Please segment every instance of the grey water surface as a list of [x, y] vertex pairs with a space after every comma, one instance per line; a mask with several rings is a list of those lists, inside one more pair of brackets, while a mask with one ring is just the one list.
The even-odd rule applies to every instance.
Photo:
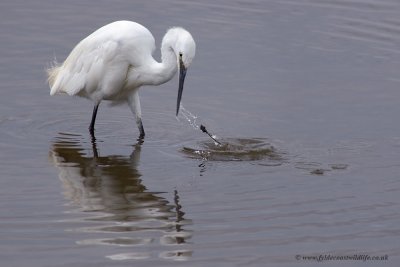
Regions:
[[[14, 0], [0, 2], [0, 266], [14, 267], [109, 266], [322, 266], [398, 266], [400, 259], [400, 162], [400, 2], [393, 0], [314, 0], [186, 1], [176, 0], [134, 1], [30, 1]], [[61, 63], [77, 42], [99, 27], [120, 19], [136, 21], [146, 26], [154, 34], [158, 47], [167, 27], [183, 26], [191, 32], [197, 44], [196, 58], [188, 71], [182, 103], [192, 117], [175, 116], [177, 78], [159, 87], [143, 87], [140, 92], [146, 137], [143, 143], [137, 141], [138, 133], [133, 116], [127, 106], [110, 107], [104, 102], [99, 109], [94, 143], [87, 130], [93, 106], [87, 99], [64, 96], [50, 97], [45, 70], [56, 59]], [[367, 255], [385, 260], [349, 260], [317, 262], [319, 255], [336, 256]], [[220, 147], [194, 126], [203, 125], [224, 144]]]

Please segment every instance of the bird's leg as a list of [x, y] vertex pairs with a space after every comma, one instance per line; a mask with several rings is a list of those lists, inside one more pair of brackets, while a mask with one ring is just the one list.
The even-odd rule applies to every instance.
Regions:
[[145, 134], [141, 118], [138, 118], [137, 120], [137, 124], [140, 132], [139, 139], [144, 139], [145, 135]]
[[139, 139], [143, 139], [145, 136], [144, 128], [143, 125], [141, 117], [142, 117], [140, 101], [138, 90], [136, 90], [130, 94], [128, 98], [128, 103], [131, 109], [131, 110], [135, 115], [136, 121], [140, 134]]
[[91, 134], [91, 139], [92, 147], [93, 155], [94, 159], [97, 159], [99, 157], [97, 147], [96, 139], [94, 135], [95, 134]]
[[93, 138], [94, 134], [94, 127], [97, 114], [97, 110], [98, 110], [99, 103], [95, 104], [95, 105], [93, 110], [91, 122], [89, 127], [89, 131]]

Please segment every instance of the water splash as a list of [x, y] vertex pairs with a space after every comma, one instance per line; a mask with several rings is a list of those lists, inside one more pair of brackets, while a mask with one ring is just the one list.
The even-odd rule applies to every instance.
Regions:
[[217, 140], [216, 141], [216, 136], [210, 134], [207, 130], [204, 125], [200, 125], [200, 130], [210, 136], [210, 138], [217, 144], [215, 145], [220, 145], [221, 147], [222, 143]]
[[284, 161], [283, 153], [278, 151], [269, 143], [267, 139], [259, 138], [246, 139], [244, 138], [227, 138], [223, 140], [222, 145], [218, 145], [213, 142], [207, 141], [198, 143], [198, 147], [194, 148], [190, 147], [184, 147], [181, 151], [189, 157], [208, 161], [258, 161], [262, 160], [272, 166], [281, 165]]
[[184, 107], [181, 102], [180, 109], [180, 113], [187, 121], [191, 127], [197, 130], [199, 129], [208, 134], [213, 140], [216, 146], [217, 145], [222, 145], [218, 140], [217, 142], [218, 137], [216, 135], [212, 135], [205, 130], [205, 127], [200, 123], [198, 123], [198, 116], [195, 115], [185, 108]]
[[194, 129], [200, 129], [200, 127], [198, 123], [197, 122], [198, 116], [197, 116], [193, 114], [182, 105], [182, 103], [181, 102], [180, 109], [180, 114], [182, 114], [182, 115]]

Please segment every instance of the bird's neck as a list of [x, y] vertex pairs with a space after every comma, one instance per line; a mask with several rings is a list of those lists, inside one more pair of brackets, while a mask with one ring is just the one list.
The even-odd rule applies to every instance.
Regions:
[[174, 76], [177, 71], [178, 67], [178, 62], [176, 49], [175, 47], [177, 43], [178, 39], [178, 34], [176, 30], [170, 29], [164, 36], [161, 45], [161, 63], [157, 63], [153, 68], [154, 74], [153, 79], [154, 79], [152, 84], [156, 85], [164, 83], [170, 80]]
[[147, 70], [143, 73], [141, 78], [144, 84], [149, 85], [159, 85], [171, 80], [177, 71], [178, 68], [177, 63], [177, 58], [175, 53], [171, 47], [163, 42], [161, 48], [161, 62], [153, 61], [153, 63], [149, 65]]
[[169, 81], [173, 76], [174, 76], [177, 71], [178, 67], [178, 62], [176, 53], [175, 53], [170, 44], [167, 43], [166, 44], [164, 40], [161, 46], [161, 64], [160, 62], [162, 76], [166, 79], [161, 83]]
[[176, 34], [172, 31], [168, 31], [164, 37], [161, 44], [161, 62], [158, 62], [151, 57], [146, 65], [141, 67], [140, 71], [133, 68], [129, 71], [127, 79], [127, 87], [137, 87], [143, 85], [159, 85], [171, 80], [177, 71], [178, 67], [178, 63], [177, 56], [173, 48], [177, 38]]

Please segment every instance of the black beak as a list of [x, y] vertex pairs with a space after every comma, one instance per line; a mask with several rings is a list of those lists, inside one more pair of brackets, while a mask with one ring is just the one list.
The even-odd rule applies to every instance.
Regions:
[[180, 104], [182, 96], [184, 82], [187, 70], [182, 61], [182, 59], [180, 59], [179, 62], [180, 65], [179, 70], [179, 83], [177, 100], [176, 115], [177, 117], [179, 112], [180, 106]]

